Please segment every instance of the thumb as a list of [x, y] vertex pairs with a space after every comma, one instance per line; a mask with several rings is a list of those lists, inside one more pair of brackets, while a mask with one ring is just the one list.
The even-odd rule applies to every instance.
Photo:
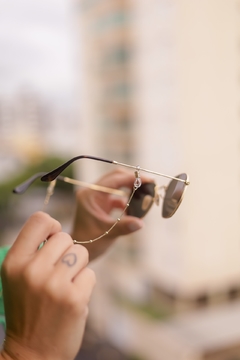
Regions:
[[115, 229], [116, 231], [116, 236], [126, 235], [134, 232], [143, 228], [144, 224], [143, 220], [139, 218], [131, 216], [126, 216], [121, 219], [121, 220], [117, 225]]

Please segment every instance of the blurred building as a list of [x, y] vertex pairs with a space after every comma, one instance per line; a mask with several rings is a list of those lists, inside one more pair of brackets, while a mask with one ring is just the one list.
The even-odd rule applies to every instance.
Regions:
[[133, 141], [136, 138], [133, 136], [134, 128], [132, 112], [132, 108], [133, 81], [131, 68], [133, 47], [132, 45], [130, 13], [130, 5], [129, 1], [117, 0], [115, 1], [79, 1], [78, 4], [80, 20], [79, 23], [81, 33], [83, 33], [83, 46], [82, 50], [84, 59], [84, 69], [83, 96], [82, 101], [83, 105], [81, 112], [83, 119], [84, 132], [86, 141], [82, 146], [87, 153], [88, 150], [94, 151], [93, 146], [97, 152], [101, 149], [102, 155], [108, 155], [110, 151], [113, 157], [121, 155], [123, 159], [132, 159], [134, 146]]
[[39, 134], [43, 134], [42, 121], [44, 117], [42, 105], [39, 98], [33, 92], [22, 92], [17, 95], [10, 97], [2, 97], [0, 100], [0, 160], [2, 171], [0, 178], [2, 180], [18, 170], [19, 166], [39, 157], [43, 144], [43, 137]]
[[[131, 240], [121, 242], [116, 249], [121, 255], [124, 247], [128, 251], [128, 261], [113, 253], [114, 261], [108, 260], [115, 271], [103, 270], [106, 288], [125, 293], [125, 299], [138, 303], [149, 297], [156, 303], [163, 298], [178, 309], [187, 309], [240, 297], [240, 228], [239, 223], [240, 211], [239, 122], [240, 4], [239, 0], [152, 0], [78, 0], [76, 5], [82, 42], [84, 80], [83, 85], [83, 106], [82, 113], [84, 140], [81, 146], [84, 152], [138, 165], [157, 171], [174, 175], [185, 171], [189, 173], [191, 183], [181, 207], [171, 220], [161, 220], [161, 210], [156, 208], [147, 216], [145, 229]], [[181, 359], [229, 359], [227, 352], [221, 358], [209, 348], [205, 353], [199, 349], [194, 355]], [[240, 343], [239, 329], [235, 330], [236, 335], [234, 346]], [[124, 330], [118, 329], [117, 339], [124, 339]], [[102, 302], [98, 299], [96, 304], [109, 304], [109, 298], [104, 297]], [[156, 178], [157, 183], [164, 183], [164, 179]], [[148, 360], [161, 358], [148, 355]], [[96, 314], [103, 322], [106, 317]], [[171, 359], [170, 355], [162, 359]], [[239, 355], [239, 348], [234, 355]]]
[[73, 154], [74, 144], [76, 140], [76, 118], [73, 114], [73, 109], [67, 106], [49, 101], [41, 95], [31, 90], [24, 90], [10, 96], [0, 98], [0, 161], [2, 172], [0, 179], [6, 178], [11, 173], [17, 171], [19, 165], [26, 164], [41, 158], [50, 154], [54, 154], [66, 158]]

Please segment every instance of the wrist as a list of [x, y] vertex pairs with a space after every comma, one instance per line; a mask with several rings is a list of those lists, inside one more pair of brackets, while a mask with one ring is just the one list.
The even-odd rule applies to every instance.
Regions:
[[0, 360], [42, 360], [45, 358], [41, 357], [40, 357], [32, 352], [26, 351], [17, 351], [15, 348], [14, 350], [10, 352], [3, 350], [1, 351], [0, 356]]
[[38, 354], [31, 349], [26, 346], [20, 344], [12, 339], [8, 339], [7, 341], [4, 341], [2, 349], [0, 353], [0, 360], [44, 360], [45, 357], [40, 354]]

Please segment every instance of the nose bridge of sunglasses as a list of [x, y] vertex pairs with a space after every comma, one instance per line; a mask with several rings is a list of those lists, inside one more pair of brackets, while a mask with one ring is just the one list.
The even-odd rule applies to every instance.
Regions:
[[160, 203], [160, 199], [164, 199], [164, 197], [166, 190], [167, 186], [163, 185], [159, 186], [161, 185], [155, 185], [155, 187], [154, 202], [158, 207]]

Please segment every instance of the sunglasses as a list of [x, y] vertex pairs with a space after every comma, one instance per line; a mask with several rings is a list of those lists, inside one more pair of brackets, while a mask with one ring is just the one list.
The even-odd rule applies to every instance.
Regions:
[[[159, 206], [161, 197], [163, 201], [162, 208], [162, 218], [168, 218], [172, 217], [179, 207], [183, 199], [187, 186], [190, 184], [189, 179], [187, 174], [183, 173], [175, 177], [146, 169], [136, 166], [126, 164], [115, 161], [87, 155], [81, 155], [73, 158], [64, 163], [55, 169], [47, 173], [42, 172], [35, 174], [24, 182], [16, 187], [13, 191], [14, 193], [21, 194], [25, 192], [33, 182], [40, 178], [44, 182], [50, 182], [45, 199], [44, 204], [48, 203], [50, 198], [53, 194], [56, 183], [58, 180], [75, 185], [86, 187], [95, 190], [118, 196], [125, 196], [127, 195], [126, 191], [89, 183], [63, 176], [61, 174], [66, 168], [76, 161], [82, 159], [86, 159], [98, 161], [133, 169], [134, 169], [135, 179], [132, 191], [129, 197], [126, 205], [121, 214], [110, 228], [103, 234], [94, 239], [79, 242], [74, 239], [74, 243], [90, 243], [100, 239], [108, 234], [116, 225], [120, 221], [123, 214], [134, 216], [142, 219], [148, 212], [154, 203]], [[152, 182], [141, 182], [140, 172], [143, 172], [167, 178], [171, 180], [168, 186], [159, 186]]]

